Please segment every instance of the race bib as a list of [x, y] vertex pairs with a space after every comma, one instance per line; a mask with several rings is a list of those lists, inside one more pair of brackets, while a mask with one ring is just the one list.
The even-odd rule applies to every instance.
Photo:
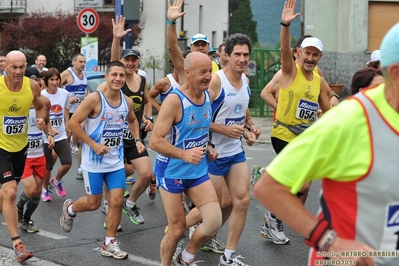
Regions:
[[312, 122], [316, 121], [317, 117], [317, 111], [319, 108], [319, 107], [318, 103], [309, 101], [302, 99], [300, 99], [296, 111], [296, 118], [299, 119], [309, 120]]
[[399, 203], [394, 203], [396, 204], [391, 204], [386, 207], [386, 214], [384, 230], [379, 249], [382, 250], [392, 251], [393, 250], [399, 250]]
[[128, 127], [128, 125], [127, 121], [124, 122], [123, 131], [123, 139], [129, 140], [133, 140], [134, 139]]
[[75, 92], [75, 97], [77, 98], [77, 102], [75, 103], [79, 104], [84, 100], [86, 93]]
[[120, 129], [115, 130], [109, 129], [104, 129], [102, 135], [101, 140], [101, 144], [103, 144], [109, 147], [117, 147], [122, 145], [122, 135], [123, 131]]
[[50, 123], [53, 128], [57, 129], [62, 126], [63, 118], [64, 116], [62, 112], [58, 114], [51, 114], [49, 119]]
[[19, 116], [21, 117], [13, 116], [4, 116], [3, 121], [3, 133], [7, 135], [15, 135], [22, 134], [24, 133], [26, 129], [26, 125], [27, 117], [25, 116]]
[[38, 148], [42, 146], [43, 146], [43, 136], [41, 131], [40, 133], [32, 134], [28, 134], [28, 149], [33, 149]]

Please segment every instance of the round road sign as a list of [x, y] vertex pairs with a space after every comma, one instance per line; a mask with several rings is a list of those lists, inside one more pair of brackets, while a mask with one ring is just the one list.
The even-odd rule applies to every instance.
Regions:
[[99, 16], [97, 12], [92, 8], [83, 8], [79, 13], [77, 18], [77, 22], [79, 29], [85, 33], [90, 33], [94, 32], [97, 28], [99, 24]]

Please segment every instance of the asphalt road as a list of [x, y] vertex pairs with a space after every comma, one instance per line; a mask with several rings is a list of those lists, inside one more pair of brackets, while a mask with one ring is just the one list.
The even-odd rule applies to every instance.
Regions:
[[[32, 234], [21, 232], [22, 239], [28, 248], [35, 254], [35, 258], [28, 261], [24, 265], [70, 265], [77, 266], [100, 265], [130, 265], [145, 266], [160, 265], [159, 247], [166, 223], [161, 201], [158, 194], [154, 201], [148, 199], [144, 193], [137, 203], [146, 222], [141, 226], [133, 225], [125, 214], [122, 218], [123, 231], [118, 234], [117, 238], [121, 243], [120, 248], [129, 253], [129, 258], [121, 261], [100, 256], [99, 249], [104, 240], [105, 232], [103, 226], [104, 216], [100, 209], [93, 212], [79, 213], [75, 221], [73, 229], [70, 233], [66, 233], [60, 228], [59, 221], [64, 200], [68, 198], [75, 200], [84, 194], [83, 181], [75, 178], [77, 166], [77, 157], [73, 154], [73, 166], [65, 178], [64, 185], [67, 191], [67, 197], [59, 198], [54, 191], [52, 202], [41, 202], [32, 218], [40, 229], [40, 233]], [[308, 248], [303, 242], [303, 238], [285, 226], [287, 236], [292, 240], [286, 245], [276, 245], [260, 236], [259, 231], [263, 220], [264, 208], [256, 200], [251, 193], [251, 201], [246, 225], [238, 246], [237, 252], [245, 257], [244, 261], [251, 266], [278, 265], [306, 265], [307, 260]], [[271, 145], [267, 143], [261, 143], [245, 149], [249, 166], [254, 164], [267, 165], [275, 155]], [[0, 216], [0, 265], [20, 265], [14, 258], [7, 228], [3, 216]], [[317, 200], [320, 188], [320, 182], [313, 182], [306, 206], [311, 212], [315, 213], [317, 209]], [[196, 260], [204, 260], [198, 265], [217, 265], [219, 260], [219, 254], [201, 251], [196, 255]], [[225, 224], [217, 235], [225, 243], [227, 235], [227, 228]], [[150, 158], [155, 158], [154, 152], [150, 151]]]

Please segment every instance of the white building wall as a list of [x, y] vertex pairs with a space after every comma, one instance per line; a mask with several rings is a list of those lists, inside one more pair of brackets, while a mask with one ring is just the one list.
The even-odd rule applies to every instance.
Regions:
[[68, 12], [73, 12], [74, 10], [74, 0], [28, 0], [27, 3], [27, 11], [28, 13], [36, 11], [41, 11], [50, 12], [58, 9], [60, 10], [64, 10]]
[[[202, 29], [202, 33], [208, 35], [210, 42], [216, 47], [223, 42], [223, 33], [228, 31], [228, 0], [186, 0], [184, 4], [184, 10], [188, 12], [184, 17], [184, 30], [188, 39], [187, 46], [189, 46], [191, 36], [197, 33]], [[143, 0], [143, 11], [140, 15], [140, 19], [145, 21], [144, 29], [142, 33], [143, 40], [140, 44], [140, 50], [142, 54], [142, 66], [149, 66], [149, 61], [156, 60], [158, 66], [164, 66], [164, 61], [166, 49], [166, 22], [167, 0]], [[58, 9], [70, 12], [74, 12], [74, 0], [29, 0], [27, 3], [27, 12], [31, 12], [40, 10], [50, 12]], [[151, 68], [147, 67], [143, 70], [147, 72], [150, 84], [152, 84], [158, 79], [164, 77], [165, 74], [163, 69], [155, 69], [155, 71]], [[177, 20], [177, 34], [180, 32], [182, 19]], [[199, 14], [201, 4], [203, 8], [203, 15], [201, 20]]]

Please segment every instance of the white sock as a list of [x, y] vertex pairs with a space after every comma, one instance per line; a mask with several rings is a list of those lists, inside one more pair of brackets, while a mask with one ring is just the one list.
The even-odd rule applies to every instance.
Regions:
[[106, 245], [110, 244], [112, 240], [115, 240], [115, 237], [106, 237], [105, 240], [105, 245]]
[[71, 204], [67, 209], [67, 210], [71, 217], [72, 216], [76, 216], [76, 212], [75, 214], [72, 210], [72, 205], [74, 204]]
[[235, 253], [236, 250], [226, 249], [225, 248], [224, 254], [226, 258], [226, 261], [230, 260], [232, 254]]
[[135, 202], [132, 202], [128, 200], [126, 202], [126, 207], [130, 208], [134, 208], [133, 207], [135, 204]]
[[186, 250], [185, 248], [181, 254], [182, 254], [182, 257], [181, 257], [183, 261], [184, 262], [188, 263], [192, 260], [194, 259], [194, 254], [191, 254], [186, 251]]
[[53, 181], [55, 185], [57, 185], [61, 182], [57, 180], [56, 180], [55, 176], [53, 179], [55, 181]]
[[106, 200], [104, 200], [103, 203], [103, 205], [108, 205], [108, 201]]

